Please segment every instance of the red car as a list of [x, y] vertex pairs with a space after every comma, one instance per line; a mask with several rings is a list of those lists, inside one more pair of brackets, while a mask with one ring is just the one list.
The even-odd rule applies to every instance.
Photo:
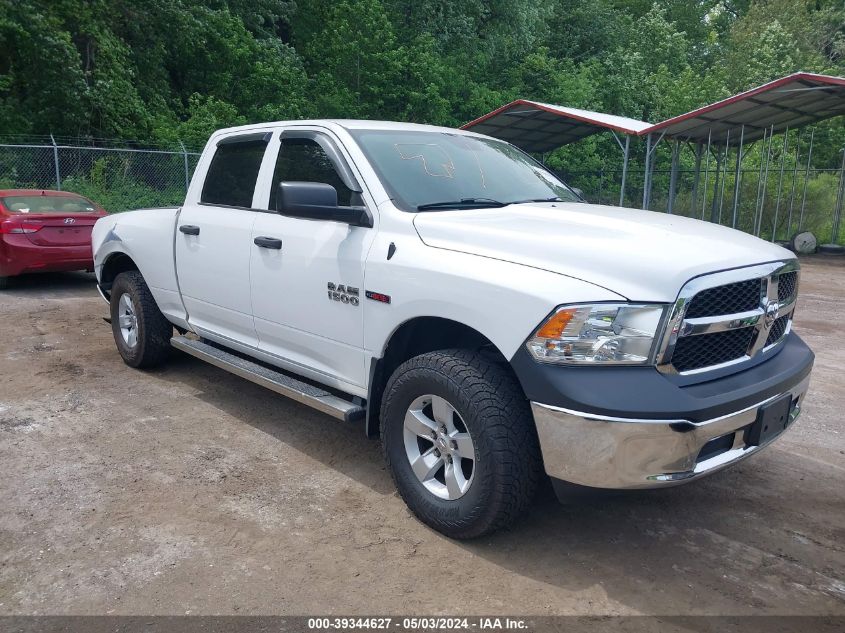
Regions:
[[86, 270], [93, 270], [91, 239], [92, 227], [97, 220], [108, 214], [101, 207], [84, 197], [70, 192], [19, 189], [15, 190], [0, 190], [0, 289], [7, 287], [9, 278], [23, 273]]

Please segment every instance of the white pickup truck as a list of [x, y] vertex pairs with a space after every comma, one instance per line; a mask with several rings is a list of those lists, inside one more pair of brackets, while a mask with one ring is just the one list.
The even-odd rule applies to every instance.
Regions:
[[348, 422], [360, 422], [370, 436], [380, 436], [387, 465], [404, 500], [422, 521], [455, 539], [477, 537], [509, 524], [527, 508], [544, 471], [559, 491], [572, 485], [616, 489], [654, 488], [688, 482], [752, 455], [782, 433], [799, 414], [815, 356], [791, 329], [798, 288], [798, 262], [790, 251], [740, 232], [683, 217], [588, 204], [543, 166], [511, 144], [470, 132], [402, 123], [318, 120], [261, 124], [221, 130], [209, 138], [182, 207], [132, 211], [98, 220], [92, 235], [99, 291], [109, 303], [116, 346], [127, 365], [143, 369], [162, 363], [174, 347]]

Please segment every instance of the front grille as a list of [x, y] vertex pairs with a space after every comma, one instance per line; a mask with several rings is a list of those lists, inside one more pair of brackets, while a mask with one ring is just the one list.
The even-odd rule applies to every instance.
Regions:
[[672, 363], [677, 371], [681, 372], [688, 371], [732, 361], [742, 357], [747, 354], [755, 337], [756, 329], [749, 327], [714, 333], [678, 338], [672, 357]]
[[761, 298], [761, 279], [751, 279], [744, 281], [720, 286], [704, 290], [695, 295], [686, 311], [686, 319], [739, 313], [754, 310], [759, 306]]
[[793, 271], [779, 275], [778, 296], [778, 300], [781, 304], [791, 298], [795, 293], [797, 281], [797, 272]]
[[790, 316], [786, 315], [775, 320], [771, 327], [766, 343], [766, 347], [767, 347], [775, 343], [781, 339], [785, 333], [789, 322]]
[[[681, 290], [666, 327], [661, 345], [663, 350], [658, 357], [658, 370], [664, 373], [676, 373], [705, 372], [709, 369], [734, 363], [739, 364], [769, 348], [782, 345], [790, 328], [798, 290], [798, 268], [792, 262], [773, 262], [692, 278]], [[766, 319], [773, 319], [771, 326], [766, 328]]]

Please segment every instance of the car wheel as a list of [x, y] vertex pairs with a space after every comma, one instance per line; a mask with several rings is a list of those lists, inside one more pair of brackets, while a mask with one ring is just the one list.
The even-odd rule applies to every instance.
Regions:
[[9, 286], [9, 277], [1, 276], [0, 277], [0, 290], [4, 290], [8, 288]]
[[541, 475], [541, 461], [537, 436], [528, 402], [508, 368], [485, 359], [478, 353], [465, 350], [447, 350], [423, 354], [401, 364], [389, 379], [382, 402], [381, 427], [384, 456], [399, 492], [411, 510], [421, 521], [450, 537], [462, 539], [479, 537], [509, 525], [525, 512], [533, 498]]
[[141, 274], [135, 270], [119, 274], [114, 282], [111, 290], [110, 309], [113, 334], [119, 353], [127, 365], [137, 368], [150, 368], [160, 364], [166, 360], [171, 350], [170, 339], [172, 335], [172, 326], [161, 313], [150, 291]]

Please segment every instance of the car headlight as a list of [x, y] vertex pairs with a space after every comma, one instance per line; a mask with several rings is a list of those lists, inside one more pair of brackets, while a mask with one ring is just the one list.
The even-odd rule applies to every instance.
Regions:
[[529, 351], [536, 360], [564, 364], [645, 364], [652, 362], [656, 338], [667, 305], [594, 304], [561, 306], [538, 328], [526, 344]]

